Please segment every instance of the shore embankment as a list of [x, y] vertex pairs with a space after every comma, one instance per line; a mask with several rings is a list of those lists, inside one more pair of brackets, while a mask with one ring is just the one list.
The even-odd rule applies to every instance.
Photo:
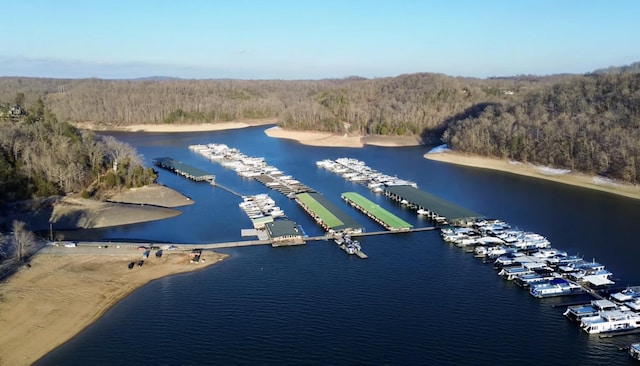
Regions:
[[145, 187], [129, 189], [115, 194], [107, 202], [81, 198], [77, 196], [53, 197], [40, 200], [32, 200], [20, 202], [5, 208], [6, 213], [0, 222], [9, 228], [12, 220], [18, 220], [26, 222], [29, 229], [34, 231], [53, 230], [91, 229], [132, 224], [163, 219], [178, 216], [181, 212], [176, 207], [188, 205], [195, 203], [191, 199], [168, 187], [160, 185], [150, 185]]
[[264, 118], [262, 119], [254, 119], [238, 120], [223, 122], [189, 124], [173, 123], [151, 124], [140, 124], [124, 125], [108, 124], [93, 122], [77, 122], [72, 124], [77, 128], [98, 131], [111, 131], [134, 132], [164, 133], [197, 132], [213, 131], [235, 129], [264, 125], [269, 125], [277, 123], [277, 118]]
[[[45, 247], [33, 257], [29, 266], [24, 266], [0, 286], [0, 328], [4, 330], [0, 335], [0, 365], [29, 365], [68, 340], [101, 317], [108, 309], [138, 288], [154, 280], [174, 274], [196, 271], [221, 261], [227, 255], [210, 252], [203, 253], [200, 263], [191, 263], [188, 254], [183, 252], [164, 252], [161, 258], [153, 257], [146, 259], [141, 267], [137, 264], [142, 258], [142, 253], [134, 248], [128, 250], [112, 247], [98, 249], [101, 253], [87, 254], [74, 254], [74, 248], [56, 247]], [[131, 270], [128, 263], [137, 263]]]
[[349, 147], [358, 148], [367, 145], [390, 147], [413, 146], [421, 145], [420, 139], [414, 136], [393, 136], [369, 135], [365, 136], [356, 134], [336, 134], [328, 132], [287, 130], [276, 126], [265, 130], [265, 133], [270, 137], [288, 139], [293, 140], [305, 145], [323, 147]]
[[542, 179], [606, 192], [635, 199], [640, 199], [640, 186], [636, 185], [626, 184], [601, 177], [577, 173], [562, 169], [556, 169], [503, 159], [490, 158], [463, 154], [451, 151], [443, 151], [445, 152], [429, 153], [425, 154], [424, 158], [436, 161], [472, 167], [499, 171]]

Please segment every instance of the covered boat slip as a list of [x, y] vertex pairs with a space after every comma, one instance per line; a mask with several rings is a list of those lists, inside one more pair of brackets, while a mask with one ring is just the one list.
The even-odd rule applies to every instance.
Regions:
[[354, 220], [319, 193], [302, 193], [295, 196], [296, 202], [307, 212], [326, 230], [332, 232], [361, 232], [363, 228], [358, 222]]
[[179, 161], [173, 159], [168, 157], [161, 157], [153, 159], [153, 163], [156, 165], [174, 172], [195, 181], [208, 181], [212, 183], [214, 182], [215, 176], [205, 171], [191, 166]]
[[394, 231], [407, 231], [413, 227], [413, 226], [370, 200], [355, 192], [346, 192], [342, 194], [342, 198], [361, 211], [389, 230]]
[[406, 185], [400, 185], [396, 186], [387, 186], [383, 189], [385, 195], [397, 201], [404, 203], [417, 210], [425, 210], [437, 215], [442, 216], [451, 222], [452, 221], [477, 217], [482, 217], [482, 215], [442, 199], [429, 193], [420, 190], [412, 186]]
[[305, 243], [302, 232], [294, 221], [288, 220], [277, 220], [266, 224], [265, 227], [269, 236], [272, 240], [272, 246], [275, 247], [279, 246], [298, 245], [306, 244]]

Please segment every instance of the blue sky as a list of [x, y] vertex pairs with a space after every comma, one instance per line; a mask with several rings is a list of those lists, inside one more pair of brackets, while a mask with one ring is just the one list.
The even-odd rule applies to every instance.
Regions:
[[524, 74], [585, 73], [601, 67], [626, 65], [640, 60], [640, 29], [637, 18], [640, 13], [640, 1], [634, 0], [450, 0], [397, 0], [393, 1], [331, 0], [186, 0], [182, 1], [146, 0], [23, 0], [2, 2], [0, 76], [132, 78], [156, 75], [190, 78], [303, 79], [340, 78], [350, 76], [381, 77], [420, 72], [435, 72], [455, 76], [485, 77]]

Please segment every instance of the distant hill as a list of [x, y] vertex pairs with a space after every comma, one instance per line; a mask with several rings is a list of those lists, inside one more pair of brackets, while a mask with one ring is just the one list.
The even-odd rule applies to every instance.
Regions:
[[632, 73], [636, 73], [640, 72], [640, 62], [636, 62], [629, 65], [623, 66], [613, 66], [606, 68], [598, 69], [592, 72], [595, 74], [613, 74]]
[[530, 93], [520, 100], [492, 105], [477, 115], [451, 123], [444, 134], [444, 140], [455, 150], [476, 154], [517, 160], [604, 176], [634, 183], [640, 183], [640, 73], [635, 72], [638, 63], [624, 71], [602, 72], [574, 77]]
[[[636, 182], [640, 176], [640, 158], [636, 152], [639, 130], [638, 63], [598, 70], [584, 75], [521, 75], [483, 79], [458, 77], [429, 73], [406, 74], [395, 77], [368, 79], [358, 77], [318, 80], [194, 80], [157, 76], [128, 80], [14, 78], [0, 78], [0, 105], [9, 105], [19, 91], [24, 93], [27, 106], [39, 98], [62, 120], [122, 125], [144, 123], [203, 123], [258, 118], [277, 118], [282, 128], [368, 135], [418, 135], [427, 143], [438, 144], [444, 139], [456, 150], [516, 159], [583, 171]], [[623, 143], [612, 142], [614, 137]]]
[[145, 77], [130, 79], [126, 79], [124, 80], [141, 81], [157, 81], [176, 80], [181, 80], [183, 79], [178, 77], [162, 76], [147, 76], [149, 77]]

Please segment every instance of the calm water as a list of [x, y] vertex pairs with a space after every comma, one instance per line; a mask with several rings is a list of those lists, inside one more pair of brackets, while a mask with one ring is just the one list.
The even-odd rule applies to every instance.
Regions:
[[[571, 365], [634, 364], [631, 359], [617, 348], [640, 340], [640, 335], [603, 339], [585, 334], [562, 316], [562, 309], [550, 306], [568, 299], [535, 299], [517, 286], [499, 278], [491, 266], [443, 242], [436, 231], [362, 238], [366, 261], [347, 255], [330, 242], [321, 241], [294, 248], [249, 247], [223, 251], [232, 255], [228, 260], [199, 272], [160, 279], [140, 289], [109, 310], [103, 318], [38, 362], [43, 365], [207, 364], [434, 365], [534, 365], [556, 363]], [[363, 224], [368, 231], [379, 230], [379, 226], [341, 202], [340, 193], [354, 190], [377, 202], [416, 226], [429, 226], [412, 212], [314, 165], [317, 160], [347, 156], [360, 159], [379, 171], [419, 182], [419, 188], [488, 216], [503, 218], [513, 225], [546, 235], [554, 246], [605, 263], [621, 286], [640, 284], [640, 248], [635, 227], [640, 214], [640, 202], [607, 194], [508, 174], [454, 166], [422, 159], [425, 147], [395, 148], [366, 147], [362, 149], [306, 147], [287, 140], [269, 139], [261, 127], [242, 130], [179, 134], [116, 134], [137, 148], [149, 165], [153, 157], [169, 156], [214, 173], [219, 182], [243, 194], [269, 193], [293, 220], [297, 221], [310, 236], [323, 232], [292, 200], [188, 151], [189, 144], [216, 142], [239, 148], [247, 155], [260, 156], [320, 192]], [[159, 181], [193, 198], [197, 204], [182, 208], [183, 214], [167, 220], [87, 233], [94, 237], [201, 243], [237, 240], [250, 221], [238, 206], [239, 198], [209, 185], [195, 183], [161, 170]]]

